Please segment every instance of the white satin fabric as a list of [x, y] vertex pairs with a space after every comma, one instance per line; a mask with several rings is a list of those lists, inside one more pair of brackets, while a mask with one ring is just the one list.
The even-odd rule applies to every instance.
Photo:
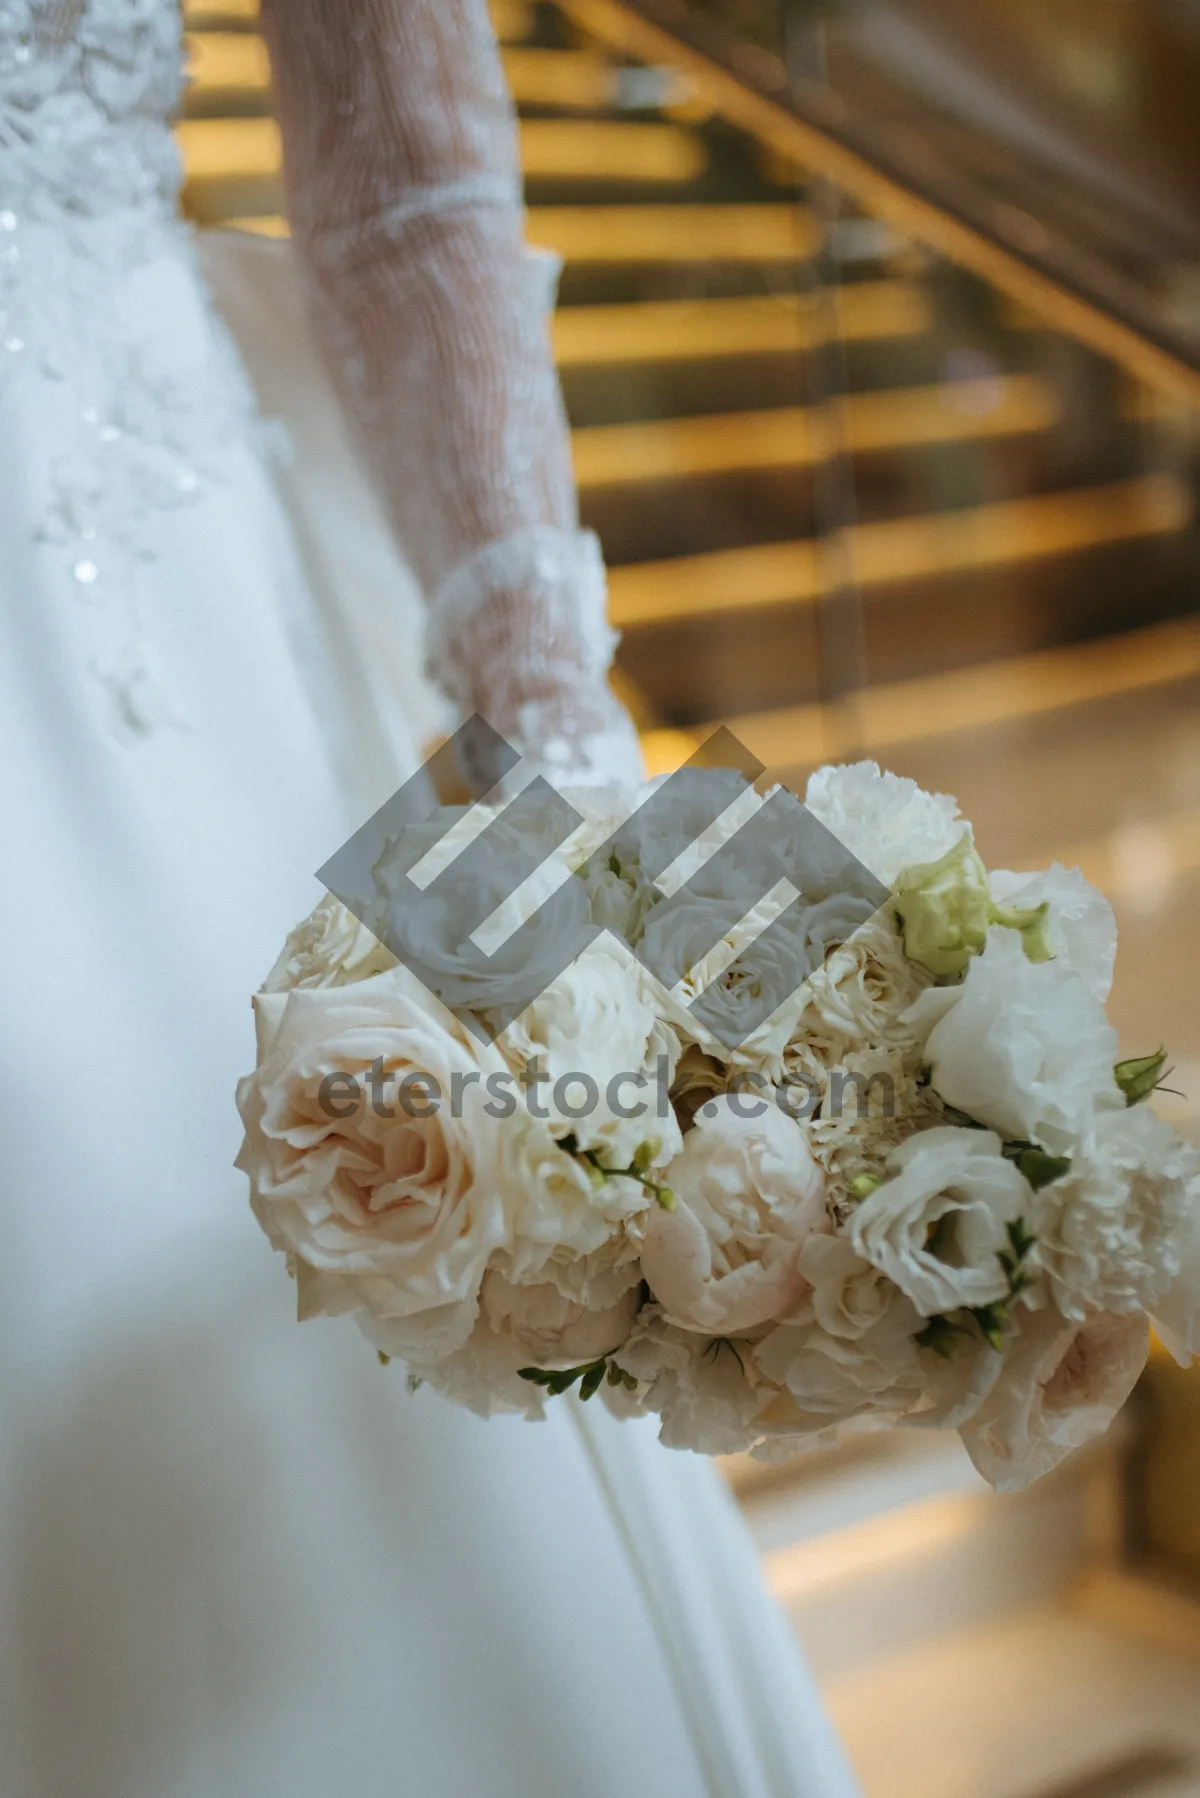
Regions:
[[[348, 1320], [297, 1327], [292, 1290], [251, 1220], [240, 1175], [232, 1084], [254, 1054], [248, 1001], [290, 925], [318, 896], [313, 871], [414, 764], [397, 706], [422, 730], [435, 716], [416, 682], [418, 614], [306, 354], [282, 250], [227, 242], [205, 252], [266, 403], [292, 413], [294, 457], [273, 465], [247, 430], [197, 500], [141, 519], [154, 560], [138, 562], [139, 613], [179, 721], [123, 738], [87, 659], [104, 611], [89, 620], [76, 577], [38, 536], [58, 460], [70, 450], [85, 396], [27, 365], [0, 395], [0, 756], [3, 810], [0, 1216], [0, 1787], [7, 1798], [697, 1798], [842, 1798], [853, 1786], [719, 1479], [703, 1461], [660, 1449], [646, 1430], [563, 1401], [545, 1426], [474, 1419], [378, 1366]], [[170, 327], [181, 368], [210, 353], [214, 330], [185, 241], [169, 234], [124, 301]]]

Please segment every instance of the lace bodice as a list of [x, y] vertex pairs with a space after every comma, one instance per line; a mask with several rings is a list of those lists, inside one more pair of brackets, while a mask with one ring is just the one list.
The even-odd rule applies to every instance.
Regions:
[[180, 171], [169, 127], [182, 87], [181, 21], [175, 0], [0, 0], [0, 206], [20, 216], [99, 215], [117, 208], [173, 205]]
[[[464, 712], [476, 711], [561, 780], [635, 777], [640, 767], [633, 729], [605, 683], [613, 640], [605, 622], [605, 577], [596, 539], [579, 529], [569, 443], [545, 325], [554, 282], [548, 257], [526, 251], [514, 115], [484, 0], [263, 0], [263, 25], [271, 49], [294, 235], [311, 287], [315, 324], [401, 540], [429, 597], [428, 668]], [[107, 217], [151, 219], [173, 207], [180, 173], [170, 130], [182, 83], [181, 25], [175, 0], [0, 0], [0, 348], [16, 346], [26, 363], [39, 308], [18, 227], [31, 220], [119, 268], [130, 254], [103, 227]], [[103, 353], [114, 366], [113, 390], [127, 391], [128, 349], [108, 337]], [[76, 545], [70, 552], [76, 579], [95, 580], [96, 558]], [[108, 402], [88, 408], [114, 440]], [[470, 769], [477, 785], [487, 785], [491, 769]]]

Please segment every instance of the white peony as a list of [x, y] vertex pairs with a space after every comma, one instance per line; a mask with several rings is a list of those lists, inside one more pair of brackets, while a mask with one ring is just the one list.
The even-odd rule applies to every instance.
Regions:
[[849, 1236], [855, 1250], [897, 1284], [923, 1317], [997, 1301], [1007, 1295], [1009, 1282], [998, 1256], [1008, 1248], [1007, 1225], [1031, 1210], [1033, 1191], [1014, 1165], [1004, 1158], [1000, 1141], [992, 1132], [944, 1126], [920, 1132], [890, 1153], [883, 1182], [857, 1206], [850, 1221]]
[[[627, 953], [609, 939], [600, 939], [517, 1015], [498, 1040], [497, 1047], [526, 1088], [527, 1101], [547, 1113], [547, 1130], [558, 1140], [571, 1135], [581, 1149], [595, 1151], [604, 1166], [627, 1167], [642, 1144], [656, 1144], [645, 1165], [661, 1166], [670, 1161], [681, 1145], [679, 1128], [666, 1096], [679, 1054], [678, 1038], [658, 1019], [643, 972]], [[532, 1093], [527, 1084], [534, 1073], [539, 1077]]]
[[1117, 943], [1116, 919], [1109, 901], [1086, 879], [1079, 868], [1067, 869], [1056, 862], [1047, 870], [1030, 874], [996, 870], [989, 875], [991, 897], [996, 904], [1026, 911], [1049, 903], [1048, 938], [1056, 960], [1081, 976], [1097, 1000], [1104, 1001], [1111, 990]]
[[851, 853], [886, 885], [891, 887], [905, 868], [935, 862], [948, 853], [970, 827], [960, 818], [957, 803], [951, 796], [927, 793], [911, 780], [881, 771], [875, 762], [867, 762], [819, 768], [809, 779], [804, 803]]
[[1059, 962], [1030, 963], [1017, 932], [997, 926], [989, 931], [985, 951], [971, 961], [962, 986], [928, 990], [906, 1016], [925, 1040], [933, 1087], [946, 1103], [1009, 1140], [1035, 1142], [1053, 1153], [1067, 1152], [1089, 1131], [1095, 1111], [1120, 1107], [1124, 1102], [1112, 1072], [1118, 1055], [1117, 1037], [1082, 976]]
[[265, 993], [357, 983], [394, 967], [397, 961], [388, 949], [335, 897], [327, 893], [309, 916], [290, 932], [284, 947], [261, 989]]
[[250, 1176], [253, 1211], [273, 1244], [295, 1258], [302, 1316], [360, 1309], [393, 1321], [407, 1352], [443, 1353], [466, 1338], [477, 1314], [480, 1282], [491, 1253], [509, 1239], [509, 1222], [501, 1190], [499, 1128], [484, 1110], [485, 1080], [504, 1065], [431, 1001], [415, 977], [401, 967], [359, 985], [258, 996], [259, 1066], [239, 1084], [238, 1101], [247, 1134], [237, 1163]]
[[1146, 1316], [1093, 1314], [1081, 1322], [1064, 1320], [1052, 1306], [1036, 1311], [1022, 1310], [1013, 1341], [1007, 1347], [1000, 1375], [975, 1415], [960, 1427], [960, 1435], [976, 1468], [991, 1485], [1001, 1491], [1017, 1491], [1049, 1472], [1073, 1450], [1106, 1431], [1132, 1390], [1147, 1359], [1149, 1336]]
[[788, 1311], [807, 1288], [798, 1264], [798, 1248], [811, 1234], [830, 1229], [824, 1201], [824, 1179], [813, 1158], [804, 1129], [765, 1099], [760, 1117], [738, 1115], [756, 1103], [724, 1095], [706, 1103], [665, 1178], [677, 1201], [673, 1210], [655, 1209], [646, 1220], [641, 1269], [669, 1323], [714, 1335], [736, 1334]]
[[1200, 1155], [1145, 1106], [1099, 1114], [1093, 1136], [1074, 1159], [1068, 1174], [1044, 1187], [1037, 1196], [1032, 1222], [1039, 1243], [1038, 1256], [1050, 1279], [1055, 1302], [1065, 1318], [1079, 1321], [1090, 1311], [1121, 1313], [1155, 1309], [1180, 1271], [1185, 1229], [1196, 1201]]

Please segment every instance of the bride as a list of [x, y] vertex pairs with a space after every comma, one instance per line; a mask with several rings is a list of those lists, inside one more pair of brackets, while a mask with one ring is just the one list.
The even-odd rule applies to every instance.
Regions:
[[[807, 1798], [838, 1798], [853, 1786], [715, 1473], [628, 1426], [564, 1402], [546, 1426], [480, 1421], [381, 1372], [351, 1327], [298, 1328], [230, 1165], [238, 1142], [231, 1087], [252, 1056], [246, 997], [315, 893], [313, 871], [416, 764], [398, 694], [411, 693], [418, 627], [399, 563], [390, 595], [368, 548], [374, 503], [348, 479], [345, 447], [299, 427], [290, 467], [267, 426], [174, 210], [177, 169], [168, 123], [180, 91], [180, 28], [172, 0], [0, 0], [0, 661], [6, 864], [0, 894], [4, 1253], [0, 1260], [0, 1730], [6, 1798], [562, 1798]], [[523, 251], [515, 131], [481, 0], [272, 0], [268, 10], [295, 236], [322, 345], [390, 523], [429, 599], [428, 664], [459, 710], [478, 709], [559, 779], [635, 771], [636, 740], [608, 690], [603, 573], [594, 540], [579, 532], [559, 397], [545, 342], [546, 270]], [[221, 274], [254, 361], [301, 422], [319, 415], [279, 267], [256, 280], [243, 245]]]

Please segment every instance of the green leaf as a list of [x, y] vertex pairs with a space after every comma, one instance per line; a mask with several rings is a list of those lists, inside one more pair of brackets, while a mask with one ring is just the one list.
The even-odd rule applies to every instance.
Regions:
[[606, 1363], [603, 1358], [590, 1366], [582, 1378], [579, 1393], [580, 1400], [585, 1402], [591, 1398], [599, 1388], [603, 1381], [606, 1369]]
[[1071, 1159], [1067, 1157], [1056, 1157], [1036, 1146], [1029, 1146], [1021, 1150], [1015, 1157], [1016, 1166], [1036, 1192], [1067, 1174], [1071, 1167]]
[[1114, 1077], [1129, 1106], [1142, 1102], [1157, 1088], [1163, 1076], [1168, 1053], [1164, 1047], [1155, 1053], [1144, 1057], [1127, 1059], [1117, 1063], [1114, 1068]]

